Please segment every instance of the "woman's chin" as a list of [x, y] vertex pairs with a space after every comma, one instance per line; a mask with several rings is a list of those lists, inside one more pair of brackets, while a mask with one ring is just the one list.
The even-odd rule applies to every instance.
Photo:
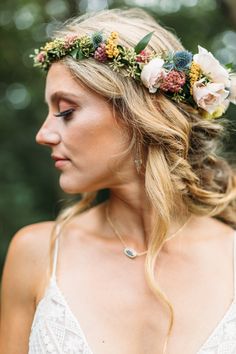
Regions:
[[80, 191], [77, 184], [77, 186], [76, 186], [71, 183], [65, 176], [61, 175], [59, 179], [59, 185], [63, 192], [67, 193], [68, 194], [75, 194], [80, 193]]
[[84, 192], [82, 191], [78, 188], [78, 186], [75, 188], [74, 186], [64, 183], [59, 182], [61, 183], [59, 183], [61, 189], [63, 189], [61, 190], [67, 194], [76, 194]]
[[59, 184], [61, 189], [67, 194], [78, 194], [88, 192], [90, 191], [90, 189], [88, 185], [81, 185], [77, 184], [75, 185], [71, 183], [71, 181], [66, 180], [66, 181], [61, 178], [60, 177]]

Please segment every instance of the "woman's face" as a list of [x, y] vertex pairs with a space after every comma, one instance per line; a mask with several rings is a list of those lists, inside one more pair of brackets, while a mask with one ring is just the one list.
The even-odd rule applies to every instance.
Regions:
[[[124, 161], [117, 156], [128, 147], [129, 141], [127, 133], [117, 121], [120, 117], [115, 118], [112, 107], [107, 100], [96, 93], [84, 87], [74, 80], [68, 69], [61, 63], [54, 63], [49, 70], [46, 81], [45, 98], [49, 108], [48, 114], [44, 122], [36, 136], [36, 141], [40, 144], [45, 145], [51, 148], [52, 158], [56, 160], [55, 165], [60, 171], [60, 185], [63, 190], [68, 193], [78, 193], [116, 186], [122, 182], [114, 171], [114, 165], [119, 171], [119, 176], [125, 177], [126, 180], [134, 178], [135, 170], [132, 156], [127, 156]], [[54, 114], [68, 110], [73, 112], [68, 115], [57, 117]]]

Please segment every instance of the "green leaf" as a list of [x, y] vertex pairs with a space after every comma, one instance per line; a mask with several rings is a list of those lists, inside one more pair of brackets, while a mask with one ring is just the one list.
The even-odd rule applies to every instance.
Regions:
[[117, 47], [121, 53], [122, 52], [124, 51], [124, 47], [118, 44]]
[[151, 32], [143, 37], [138, 43], [135, 47], [134, 49], [136, 53], [137, 54], [138, 54], [143, 50], [145, 49], [149, 42], [154, 32], [153, 30], [152, 32]]
[[84, 58], [85, 57], [81, 49], [79, 47], [78, 51], [77, 58], [80, 60]]
[[228, 70], [232, 71], [230, 70], [233, 70], [234, 66], [232, 62], [225, 65], [225, 66]]
[[78, 48], [75, 49], [70, 52], [70, 55], [75, 59], [77, 59]]

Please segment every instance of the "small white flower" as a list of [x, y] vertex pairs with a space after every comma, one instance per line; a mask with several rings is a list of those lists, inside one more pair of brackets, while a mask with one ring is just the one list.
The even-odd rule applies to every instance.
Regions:
[[234, 104], [236, 104], [236, 73], [232, 73], [231, 75], [230, 73], [230, 90], [229, 101]]
[[159, 87], [161, 83], [163, 78], [166, 74], [164, 67], [163, 69], [164, 61], [164, 60], [160, 58], [153, 58], [148, 64], [144, 65], [144, 66], [141, 73], [141, 79], [144, 85], [144, 86], [148, 88], [150, 93], [155, 93]]
[[195, 83], [193, 87], [193, 97], [198, 106], [200, 107], [209, 113], [212, 114], [217, 110], [219, 106], [226, 106], [225, 101], [228, 95], [229, 95], [229, 91], [225, 90], [224, 85], [223, 83], [209, 83], [205, 84], [200, 80], [196, 82]]
[[229, 73], [212, 54], [213, 53], [209, 52], [204, 48], [200, 46], [198, 46], [198, 48], [199, 52], [193, 56], [193, 61], [197, 63], [200, 67], [204, 75], [205, 75], [211, 79], [213, 83], [220, 83], [224, 84], [225, 87], [230, 87]]

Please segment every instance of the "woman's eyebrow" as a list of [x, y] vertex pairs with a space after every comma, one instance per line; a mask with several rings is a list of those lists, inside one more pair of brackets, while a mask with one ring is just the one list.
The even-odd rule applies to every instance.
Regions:
[[[53, 104], [54, 103], [60, 98], [68, 100], [66, 101], [71, 101], [73, 104], [73, 100], [77, 100], [81, 98], [81, 97], [71, 93], [64, 91], [56, 91], [51, 95], [50, 100]], [[45, 103], [48, 104], [46, 97], [45, 98]]]

